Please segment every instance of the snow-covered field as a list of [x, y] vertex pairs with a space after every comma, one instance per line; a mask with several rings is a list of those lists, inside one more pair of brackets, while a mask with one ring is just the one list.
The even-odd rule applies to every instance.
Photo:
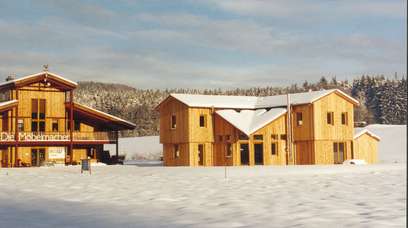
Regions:
[[[152, 163], [143, 163], [144, 165], [93, 166], [92, 175], [86, 173], [80, 174], [80, 166], [13, 169], [0, 169], [0, 227], [330, 227], [405, 227], [406, 211], [406, 146], [401, 143], [406, 141], [406, 130], [400, 127], [388, 127], [381, 126], [371, 130], [382, 137], [387, 144], [380, 145], [380, 158], [392, 157], [377, 165], [286, 166], [228, 167], [226, 180], [224, 176], [224, 167], [199, 168], [179, 167], [162, 167]], [[395, 132], [397, 128], [401, 131]]]
[[382, 165], [352, 166], [341, 165], [333, 166], [263, 167], [228, 167], [228, 179], [224, 179], [224, 168], [176, 168], [125, 166], [102, 166], [94, 168], [92, 175], [80, 174], [80, 167], [27, 168], [23, 169], [0, 169], [0, 227], [173, 227], [326, 227], [330, 226], [341, 227], [404, 227], [406, 214], [406, 164], [380, 164]]

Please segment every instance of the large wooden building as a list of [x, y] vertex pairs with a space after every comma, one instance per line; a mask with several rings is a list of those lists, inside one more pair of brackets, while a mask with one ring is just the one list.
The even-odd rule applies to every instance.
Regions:
[[[353, 159], [354, 122], [353, 117], [353, 109], [359, 102], [340, 90], [335, 89], [285, 95], [262, 97], [238, 96], [225, 96], [174, 94], [170, 95], [156, 107], [160, 114], [160, 141], [163, 145], [163, 155], [164, 165], [171, 166], [207, 166], [230, 165], [274, 165], [297, 164], [339, 164], [348, 159]], [[378, 152], [373, 149], [366, 152], [375, 154]], [[365, 159], [364, 154], [359, 157]]]
[[106, 161], [110, 155], [103, 151], [103, 144], [118, 144], [118, 131], [136, 128], [134, 124], [114, 116], [80, 104], [74, 101], [74, 91], [78, 84], [46, 70], [42, 72], [17, 79], [9, 79], [0, 85], [0, 167], [13, 167], [36, 166], [52, 163], [74, 164], [85, 158], [90, 158], [94, 161]]

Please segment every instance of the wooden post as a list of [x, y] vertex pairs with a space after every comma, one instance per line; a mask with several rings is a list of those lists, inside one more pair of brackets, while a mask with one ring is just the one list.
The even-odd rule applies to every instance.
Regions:
[[69, 114], [70, 120], [70, 143], [69, 147], [70, 161], [71, 166], [73, 162], [73, 132], [74, 128], [73, 117], [73, 90], [70, 90], [70, 116]]
[[288, 158], [288, 165], [290, 162], [294, 162], [291, 160], [293, 159], [292, 152], [292, 137], [291, 120], [291, 108], [290, 99], [290, 95], [288, 92], [287, 97], [287, 140]]
[[117, 130], [115, 132], [115, 137], [116, 151], [116, 162], [118, 162], [119, 150], [119, 142], [118, 144], [119, 134]]
[[[19, 134], [18, 125], [18, 120], [19, 116], [18, 109], [18, 104], [15, 108], [15, 142], [14, 165], [15, 167], [18, 166], [18, 160], [17, 162], [18, 152]], [[18, 100], [18, 90], [16, 87], [15, 94], [15, 99]]]

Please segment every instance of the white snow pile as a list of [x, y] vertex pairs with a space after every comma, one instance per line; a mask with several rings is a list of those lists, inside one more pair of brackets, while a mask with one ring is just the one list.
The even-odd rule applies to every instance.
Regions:
[[[119, 155], [125, 155], [125, 160], [159, 160], [162, 155], [162, 146], [159, 142], [159, 136], [146, 136], [144, 137], [135, 137], [119, 138]], [[109, 144], [104, 146], [104, 150], [109, 150], [111, 155], [116, 155], [116, 148], [114, 144]]]
[[[381, 163], [407, 163], [407, 136], [406, 125], [385, 125], [375, 124], [373, 125], [369, 125], [363, 129], [366, 129], [367, 129], [380, 137], [381, 139], [378, 146], [378, 161]], [[362, 130], [362, 129], [356, 128], [356, 130]]]
[[365, 160], [357, 159], [351, 159], [350, 160], [346, 160], [342, 163], [344, 164], [351, 165], [365, 165], [367, 164]]

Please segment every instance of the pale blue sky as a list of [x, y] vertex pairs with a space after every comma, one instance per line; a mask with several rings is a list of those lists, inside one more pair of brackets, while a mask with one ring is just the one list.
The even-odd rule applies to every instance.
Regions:
[[328, 0], [317, 1], [253, 0], [161, 1], [157, 0], [141, 1], [137, 0], [95, 1], [48, 1], [44, 0], [30, 1], [25, 0], [13, 1], [0, 0], [0, 74], [4, 79], [10, 72], [20, 76], [39, 72], [46, 63], [50, 65], [50, 71], [74, 80], [92, 80], [105, 82], [122, 83], [141, 88], [189, 87], [194, 88], [221, 88], [288, 85], [296, 82], [301, 83], [305, 80], [316, 81], [323, 75], [340, 79], [350, 79], [365, 74], [406, 74], [406, 31], [406, 0], [344, 0], [340, 1]]

